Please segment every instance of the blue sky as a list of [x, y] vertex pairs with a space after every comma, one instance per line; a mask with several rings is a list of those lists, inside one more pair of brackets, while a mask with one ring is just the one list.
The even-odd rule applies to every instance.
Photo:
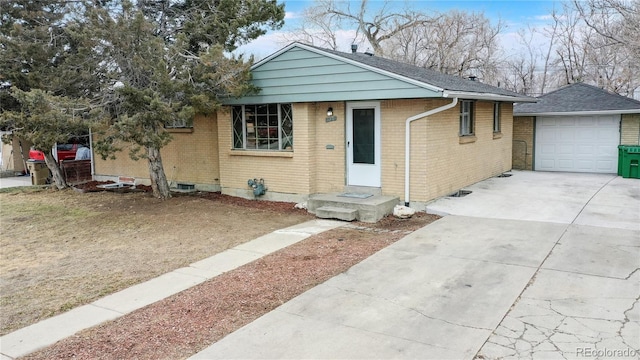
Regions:
[[[495, 24], [501, 19], [507, 26], [503, 33], [502, 38], [503, 45], [508, 52], [517, 46], [515, 42], [515, 33], [521, 29], [526, 29], [528, 25], [535, 27], [544, 26], [554, 6], [560, 9], [562, 0], [488, 0], [482, 1], [478, 0], [456, 1], [412, 0], [391, 1], [390, 5], [401, 9], [406, 5], [419, 10], [425, 10], [432, 9], [439, 12], [445, 12], [453, 9], [482, 12]], [[286, 45], [287, 41], [283, 39], [282, 34], [293, 30], [299, 23], [302, 11], [313, 4], [313, 0], [281, 0], [285, 5], [287, 14], [284, 27], [277, 31], [273, 31], [247, 45], [241, 47], [237, 52], [255, 55], [257, 59], [263, 58], [276, 51]], [[380, 7], [384, 2], [380, 0], [371, 0], [371, 7]], [[350, 51], [346, 48], [341, 51]], [[359, 4], [359, 0], [353, 3]]]
[[[500, 16], [515, 21], [525, 20], [533, 15], [548, 13], [548, 10], [554, 6], [554, 0], [537, 1], [527, 0], [488, 0], [482, 1], [478, 0], [456, 1], [413, 0], [397, 0], [390, 3], [400, 8], [407, 4], [419, 10], [428, 9], [432, 9], [442, 12], [453, 9], [479, 11], [484, 11], [486, 15], [495, 18]], [[286, 12], [300, 13], [305, 7], [313, 4], [313, 0], [284, 0]], [[371, 0], [371, 6], [380, 6], [384, 1]], [[359, 4], [359, 1], [354, 2]]]

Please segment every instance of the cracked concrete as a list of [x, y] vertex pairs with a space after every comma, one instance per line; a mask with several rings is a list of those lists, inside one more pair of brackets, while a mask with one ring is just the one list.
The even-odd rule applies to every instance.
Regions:
[[449, 215], [386, 248], [345, 272], [287, 302], [277, 309], [230, 335], [196, 355], [195, 359], [230, 358], [398, 358], [471, 359], [497, 326], [565, 230], [568, 225], [526, 221], [487, 219]]
[[[593, 195], [573, 221], [541, 266], [534, 279], [476, 355], [476, 359], [567, 359], [590, 358], [640, 358], [640, 233], [640, 204], [637, 200], [640, 188], [620, 178], [616, 178]], [[615, 202], [617, 209], [610, 209]]]
[[615, 279], [541, 270], [532, 286], [526, 290], [515, 306], [496, 329], [479, 352], [477, 358], [488, 359], [546, 359], [550, 358], [573, 359], [587, 357], [582, 355], [585, 349], [600, 349], [619, 350], [630, 349], [637, 351], [640, 347], [640, 328], [638, 302], [638, 277], [628, 280]]
[[636, 358], [640, 352], [640, 189], [636, 179], [624, 179], [612, 175], [515, 172], [512, 177], [486, 180], [469, 188], [474, 192], [465, 198], [442, 199], [426, 208], [449, 215], [409, 235], [341, 274], [295, 298], [195, 355], [193, 359], [240, 358], [326, 358], [521, 359]]

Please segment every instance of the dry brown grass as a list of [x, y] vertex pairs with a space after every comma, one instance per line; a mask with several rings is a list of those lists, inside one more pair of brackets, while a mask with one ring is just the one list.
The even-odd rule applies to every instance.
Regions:
[[1, 311], [0, 336], [106, 295], [207, 257], [275, 230], [308, 220], [310, 216], [303, 211], [292, 211], [292, 203], [255, 207], [256, 203], [212, 194], [204, 194], [193, 196], [179, 196], [163, 202], [143, 193], [80, 193], [72, 190], [62, 191], [44, 191], [35, 192], [0, 192], [0, 303]]

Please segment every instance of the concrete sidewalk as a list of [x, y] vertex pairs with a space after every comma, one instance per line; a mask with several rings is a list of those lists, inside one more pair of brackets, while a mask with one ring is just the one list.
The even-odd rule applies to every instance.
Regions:
[[119, 317], [182, 291], [269, 254], [319, 233], [344, 225], [343, 222], [324, 220], [312, 220], [307, 222], [276, 231], [208, 258], [113, 294], [88, 304], [0, 337], [0, 351], [1, 359], [10, 359], [26, 355], [72, 335], [77, 332]]
[[6, 188], [24, 186], [30, 186], [32, 185], [31, 178], [30, 176], [15, 176], [17, 177], [12, 177], [0, 178], [0, 188]]
[[378, 358], [468, 359], [529, 358], [536, 359], [584, 357], [592, 349], [640, 351], [640, 270], [638, 266], [640, 243], [640, 188], [638, 181], [609, 175], [514, 172], [513, 177], [488, 179], [469, 188], [475, 192], [464, 198], [442, 199], [430, 205], [432, 211], [451, 214], [411, 234], [341, 274], [295, 298], [195, 355], [192, 359], [331, 358]]

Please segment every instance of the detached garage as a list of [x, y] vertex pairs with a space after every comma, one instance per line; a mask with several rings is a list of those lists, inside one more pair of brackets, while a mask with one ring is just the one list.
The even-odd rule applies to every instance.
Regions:
[[537, 103], [519, 104], [514, 105], [513, 168], [542, 171], [584, 172], [595, 173], [616, 173], [618, 164], [618, 145], [638, 145], [640, 138], [640, 101], [613, 94], [599, 88], [581, 83], [576, 83], [539, 97]]

